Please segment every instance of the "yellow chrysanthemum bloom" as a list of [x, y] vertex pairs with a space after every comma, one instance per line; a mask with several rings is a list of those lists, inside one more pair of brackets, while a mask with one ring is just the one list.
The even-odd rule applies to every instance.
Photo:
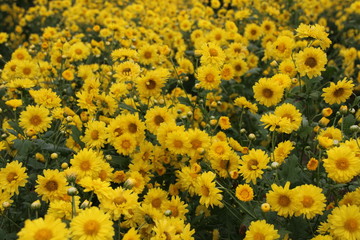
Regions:
[[344, 206], [346, 205], [335, 208], [328, 217], [329, 229], [330, 234], [336, 239], [349, 239], [353, 240], [360, 239], [360, 208], [354, 205]]
[[210, 42], [208, 43], [204, 43], [199, 51], [198, 49], [196, 53], [199, 53], [201, 56], [200, 61], [202, 65], [210, 65], [214, 66], [219, 67], [223, 65], [225, 60], [225, 54], [221, 47], [214, 43]]
[[242, 155], [240, 163], [239, 172], [243, 177], [245, 179], [246, 183], [253, 182], [251, 183], [256, 184], [258, 178], [262, 179], [263, 170], [267, 168], [267, 164], [269, 163], [270, 159], [266, 152], [262, 150], [258, 149], [251, 149], [247, 155]]
[[206, 65], [199, 67], [197, 70], [197, 78], [199, 81], [199, 86], [205, 89], [210, 90], [218, 89], [221, 82], [221, 78], [220, 73], [221, 73], [219, 69], [215, 68], [211, 65]]
[[60, 107], [61, 105], [61, 100], [57, 94], [50, 89], [40, 88], [42, 89], [36, 90], [30, 90], [29, 92], [30, 94], [33, 98], [35, 102], [36, 103], [44, 107], [49, 108], [53, 108]]
[[22, 105], [23, 103], [21, 99], [12, 99], [7, 101], [4, 103], [8, 106], [13, 107], [11, 108], [16, 108]]
[[325, 53], [320, 49], [311, 47], [308, 47], [298, 53], [295, 57], [296, 67], [301, 76], [307, 75], [310, 79], [311, 78], [321, 75], [321, 71], [325, 71], [325, 66], [327, 62], [327, 57]]
[[275, 108], [274, 115], [276, 116], [287, 119], [288, 120], [290, 124], [289, 127], [285, 133], [290, 133], [299, 129], [301, 124], [302, 118], [302, 116], [299, 110], [293, 105], [289, 103], [285, 103]]
[[299, 209], [301, 206], [299, 201], [298, 200], [298, 196], [297, 192], [293, 189], [289, 190], [290, 184], [290, 182], [287, 182], [284, 187], [279, 186], [275, 184], [271, 184], [271, 189], [266, 195], [266, 200], [270, 205], [272, 210], [276, 211], [279, 216], [290, 217], [294, 215]]
[[274, 152], [272, 156], [272, 161], [275, 161], [281, 164], [283, 163], [290, 153], [294, 148], [294, 146], [292, 142], [288, 140], [287, 141], [281, 142], [280, 142], [274, 150]]
[[268, 224], [265, 220], [259, 220], [257, 221], [252, 221], [248, 229], [245, 234], [246, 234], [244, 240], [265, 239], [268, 240], [274, 240], [279, 239], [280, 236], [277, 231], [272, 224]]
[[67, 193], [67, 181], [64, 174], [56, 169], [52, 170], [53, 169], [48, 169], [43, 171], [43, 176], [39, 175], [36, 181], [37, 185], [36, 186], [35, 192], [39, 194], [41, 197], [43, 201], [50, 201], [60, 199]]
[[328, 157], [323, 160], [325, 169], [328, 174], [328, 177], [335, 181], [339, 183], [346, 183], [352, 180], [356, 176], [360, 173], [360, 158], [356, 156], [352, 149], [347, 146], [341, 145], [338, 147], [334, 147], [328, 150], [327, 153]]
[[76, 172], [79, 179], [86, 176], [94, 177], [96, 176], [97, 177], [100, 171], [102, 166], [101, 164], [104, 160], [101, 157], [99, 153], [91, 149], [83, 148], [85, 149], [80, 150], [70, 161], [71, 164], [74, 171]]
[[24, 226], [17, 235], [19, 240], [57, 240], [62, 240], [67, 239], [68, 235], [68, 229], [66, 228], [66, 224], [61, 221], [61, 219], [56, 219], [50, 216], [45, 216], [45, 218], [39, 218], [32, 220], [27, 219]]
[[200, 198], [199, 202], [207, 207], [212, 206], [210, 207], [217, 206], [221, 206], [222, 195], [221, 194], [222, 191], [217, 188], [214, 181], [216, 176], [215, 173], [211, 172], [205, 172], [198, 176], [198, 178], [195, 187], [196, 194], [200, 196]]
[[104, 122], [100, 121], [93, 121], [87, 123], [87, 127], [85, 131], [85, 135], [80, 139], [86, 144], [87, 147], [93, 147], [97, 149], [102, 148], [107, 141], [107, 138], [106, 125]]
[[37, 133], [41, 133], [46, 131], [50, 127], [51, 121], [51, 117], [48, 117], [50, 113], [48, 109], [42, 106], [29, 106], [31, 105], [27, 106], [26, 110], [21, 112], [19, 120], [19, 125], [25, 129], [27, 131], [31, 129]]
[[323, 92], [324, 92], [321, 96], [323, 97], [325, 102], [329, 104], [338, 104], [346, 102], [346, 101], [351, 95], [353, 93], [354, 85], [352, 80], [347, 81], [345, 77], [344, 79], [339, 81], [335, 84], [336, 83], [331, 82], [329, 87], [325, 88], [323, 88]]
[[281, 100], [283, 96], [284, 88], [280, 86], [276, 83], [270, 79], [265, 78], [261, 78], [253, 87], [254, 95], [254, 97], [259, 103], [264, 105], [268, 107], [278, 104]]
[[250, 186], [250, 185], [247, 184], [237, 185], [235, 192], [235, 196], [241, 201], [249, 201], [253, 200], [254, 194], [253, 190]]
[[306, 184], [297, 187], [293, 190], [298, 192], [298, 198], [302, 206], [301, 206], [295, 214], [295, 216], [304, 215], [307, 219], [311, 219], [315, 217], [317, 215], [321, 215], [325, 209], [326, 205], [326, 198], [324, 194], [322, 192], [322, 188], [317, 187], [313, 185], [310, 185]]
[[91, 207], [81, 212], [75, 217], [74, 217], [70, 223], [70, 235], [73, 240], [91, 239], [95, 239], [112, 240], [114, 235], [113, 223], [110, 219], [108, 214], [106, 214], [102, 211], [96, 207]]
[[12, 194], [14, 193], [19, 194], [19, 187], [24, 187], [27, 182], [28, 175], [25, 173], [26, 169], [27, 168], [23, 167], [22, 163], [17, 161], [13, 161], [13, 162], [8, 163], [5, 167], [0, 169], [0, 179], [1, 185], [0, 189], [4, 190]]

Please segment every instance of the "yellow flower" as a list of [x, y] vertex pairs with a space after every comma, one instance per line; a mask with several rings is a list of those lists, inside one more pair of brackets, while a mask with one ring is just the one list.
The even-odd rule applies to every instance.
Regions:
[[327, 62], [327, 58], [325, 53], [321, 50], [317, 48], [309, 47], [298, 53], [295, 57], [296, 67], [301, 76], [307, 75], [310, 79], [311, 78], [321, 75], [321, 71], [325, 71], [325, 66]]
[[17, 235], [19, 240], [60, 240], [67, 239], [68, 235], [68, 230], [65, 223], [63, 223], [60, 219], [56, 219], [50, 216], [45, 216], [45, 218], [40, 218], [32, 220], [27, 219], [24, 226]]
[[132, 134], [128, 133], [124, 133], [113, 141], [113, 145], [119, 154], [128, 155], [129, 155], [134, 152], [138, 144], [137, 143], [135, 138]]
[[251, 183], [256, 184], [258, 178], [262, 179], [263, 170], [267, 168], [267, 164], [269, 163], [270, 159], [268, 155], [263, 150], [257, 149], [251, 149], [247, 155], [242, 155], [240, 163], [239, 172], [243, 177], [245, 179], [246, 183], [253, 182]]
[[253, 190], [250, 186], [250, 185], [247, 184], [237, 185], [235, 192], [235, 196], [241, 201], [249, 201], [253, 200], [254, 194]]
[[201, 56], [200, 61], [202, 65], [209, 65], [209, 64], [216, 67], [219, 67], [223, 65], [225, 60], [225, 54], [221, 47], [214, 43], [210, 42], [209, 43], [205, 43], [202, 45], [200, 50], [198, 50], [198, 52]]
[[73, 240], [88, 239], [95, 239], [112, 240], [114, 235], [113, 223], [110, 219], [108, 214], [106, 214], [102, 211], [96, 207], [91, 207], [81, 212], [75, 217], [74, 217], [70, 223], [70, 235]]
[[41, 133], [47, 130], [50, 126], [51, 122], [51, 118], [49, 117], [49, 113], [50, 113], [48, 109], [42, 106], [29, 106], [31, 105], [27, 106], [26, 110], [21, 112], [19, 121], [19, 125], [25, 129], [27, 130], [31, 129], [35, 131], [36, 132]]
[[61, 199], [67, 192], [67, 181], [64, 174], [56, 169], [52, 170], [48, 169], [43, 171], [44, 176], [38, 175], [38, 177], [36, 181], [37, 185], [36, 186], [35, 192], [41, 195], [43, 201], [52, 201], [57, 199]]
[[298, 195], [296, 191], [293, 190], [295, 189], [290, 190], [289, 188], [290, 186], [290, 182], [287, 182], [284, 187], [279, 186], [275, 184], [271, 184], [271, 189], [266, 195], [266, 200], [270, 205], [272, 210], [276, 211], [279, 216], [290, 217], [294, 215], [299, 209], [301, 206], [300, 207], [300, 202], [298, 200]]
[[13, 99], [6, 101], [5, 104], [13, 108], [16, 108], [22, 105], [23, 103], [21, 99]]
[[87, 46], [82, 42], [78, 42], [71, 45], [71, 47], [69, 49], [67, 54], [70, 56], [73, 61], [78, 61], [86, 59], [90, 54], [90, 50], [88, 46]]
[[245, 26], [245, 31], [244, 36], [249, 40], [253, 40], [253, 41], [257, 40], [262, 36], [262, 32], [261, 27], [254, 23], [250, 23]]
[[256, 221], [252, 221], [248, 229], [245, 234], [246, 234], [244, 240], [251, 240], [260, 239], [273, 240], [281, 238], [277, 231], [274, 227], [274, 225], [266, 223], [266, 221], [264, 220], [258, 220]]
[[318, 165], [318, 160], [314, 158], [310, 158], [310, 159], [307, 164], [307, 169], [311, 171], [315, 171], [317, 169]]
[[12, 194], [14, 193], [19, 194], [19, 187], [24, 187], [27, 182], [28, 175], [25, 173], [26, 169], [27, 168], [23, 167], [22, 163], [17, 161], [12, 161], [14, 162], [7, 163], [6, 167], [0, 169], [0, 179], [1, 185], [0, 189], [4, 190]]
[[289, 121], [289, 124], [287, 129], [282, 132], [284, 132], [289, 134], [290, 133], [299, 129], [301, 124], [302, 118], [302, 116], [299, 110], [293, 105], [289, 103], [285, 103], [275, 108], [274, 115], [283, 118], [284, 118]]
[[157, 68], [159, 69], [148, 71], [145, 75], [145, 76], [138, 78], [136, 82], [137, 89], [140, 95], [140, 97], [147, 98], [151, 97], [155, 97], [161, 94], [162, 89], [165, 85], [166, 81], [170, 74], [168, 70], [164, 68]]
[[61, 105], [61, 100], [57, 94], [50, 89], [40, 88], [42, 89], [36, 90], [30, 90], [29, 92], [30, 94], [33, 98], [35, 102], [36, 103], [44, 107], [49, 108], [53, 108], [60, 107]]
[[287, 140], [288, 141], [280, 142], [274, 150], [273, 157], [272, 155], [273, 159], [272, 160], [277, 162], [280, 164], [282, 164], [286, 158], [287, 158], [291, 151], [292, 150], [294, 149], [293, 143], [291, 141]]
[[304, 184], [293, 189], [298, 192], [298, 198], [302, 206], [301, 206], [295, 214], [295, 216], [304, 215], [307, 219], [311, 219], [315, 217], [317, 215], [322, 215], [323, 211], [325, 210], [326, 204], [326, 198], [324, 194], [322, 192], [322, 188], [317, 187], [313, 185]]
[[86, 176], [94, 177], [98, 177], [98, 175], [100, 171], [102, 166], [101, 164], [104, 160], [102, 158], [99, 153], [91, 149], [83, 148], [85, 149], [80, 150], [70, 161], [70, 162], [72, 166], [71, 168], [77, 173], [79, 179]]
[[220, 206], [222, 205], [221, 201], [222, 199], [221, 190], [217, 189], [214, 181], [216, 176], [215, 173], [211, 172], [203, 172], [197, 179], [197, 183], [196, 181], [195, 189], [196, 193], [200, 196], [200, 198], [199, 202], [207, 207]]
[[87, 147], [93, 147], [98, 149], [103, 147], [104, 145], [107, 141], [107, 137], [106, 126], [104, 122], [100, 121], [93, 121], [87, 123], [87, 127], [85, 131], [85, 135], [80, 139], [86, 144]]
[[269, 79], [265, 78], [261, 78], [253, 87], [254, 95], [254, 97], [259, 103], [264, 105], [268, 107], [278, 104], [281, 100], [283, 96], [283, 94], [284, 88], [280, 86], [274, 82]]
[[346, 205], [335, 208], [328, 217], [329, 229], [330, 234], [336, 239], [350, 239], [354, 240], [356, 239], [360, 239], [360, 208], [354, 205], [344, 206]]
[[209, 90], [218, 89], [221, 82], [220, 70], [211, 65], [203, 65], [197, 69], [197, 75], [196, 75], [199, 82], [199, 86], [207, 90]]
[[346, 183], [352, 180], [356, 176], [360, 173], [360, 158], [356, 156], [354, 152], [347, 146], [341, 145], [338, 147], [334, 147], [328, 150], [327, 153], [328, 157], [323, 160], [324, 164], [325, 171], [327, 172], [329, 178], [339, 183]]
[[323, 96], [325, 102], [329, 104], [338, 104], [346, 102], [346, 101], [351, 95], [353, 93], [354, 85], [352, 80], [347, 81], [345, 77], [344, 79], [337, 82], [336, 84], [332, 82], [330, 83], [330, 87], [324, 88], [323, 87], [323, 91], [322, 98]]

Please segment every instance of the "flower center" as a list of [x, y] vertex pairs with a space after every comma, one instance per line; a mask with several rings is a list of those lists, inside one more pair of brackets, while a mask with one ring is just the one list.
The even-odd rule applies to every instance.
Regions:
[[124, 68], [122, 71], [123, 75], [125, 75], [129, 76], [131, 72], [131, 69], [129, 68]]
[[219, 166], [220, 164], [220, 168], [225, 169], [227, 169], [229, 164], [229, 160], [221, 160]]
[[23, 74], [25, 75], [29, 75], [31, 73], [31, 69], [27, 67], [26, 66], [23, 70]]
[[202, 142], [200, 140], [196, 139], [195, 139], [191, 141], [192, 147], [194, 149], [196, 149], [202, 146]]
[[138, 132], [137, 131], [137, 125], [133, 123], [130, 123], [128, 126], [128, 128], [129, 132], [134, 133]]
[[345, 170], [349, 168], [349, 163], [347, 159], [345, 158], [341, 158], [337, 160], [336, 163], [336, 167], [341, 170]]
[[121, 145], [122, 147], [122, 148], [126, 149], [130, 148], [131, 144], [129, 140], [124, 140]]
[[254, 29], [252, 29], [250, 33], [252, 34], [250, 35], [256, 35], [257, 33], [258, 32]]
[[114, 198], [113, 202], [118, 205], [122, 204], [127, 202], [126, 198], [125, 198], [122, 196], [116, 196], [118, 197]]
[[317, 64], [317, 63], [316, 59], [312, 57], [308, 57], [305, 61], [305, 65], [311, 68], [314, 68]]
[[312, 207], [312, 206], [314, 203], [314, 199], [310, 196], [304, 196], [302, 201], [301, 201], [303, 205], [303, 207], [308, 208]]
[[100, 227], [99, 223], [95, 220], [91, 220], [87, 221], [84, 225], [84, 231], [86, 235], [95, 235], [99, 232], [100, 228]]
[[217, 57], [218, 55], [218, 51], [216, 49], [212, 48], [210, 48], [209, 51], [211, 57]]
[[85, 171], [89, 170], [91, 165], [90, 164], [89, 160], [84, 160], [86, 161], [82, 161], [82, 163], [80, 165], [81, 170]]
[[210, 191], [208, 187], [205, 186], [201, 186], [201, 191], [202, 195], [207, 196], [205, 197], [209, 196]]
[[183, 142], [179, 140], [174, 140], [174, 142], [173, 143], [175, 148], [182, 148], [183, 146]]
[[163, 117], [159, 115], [157, 115], [156, 117], [155, 115], [154, 121], [157, 126], [158, 126], [165, 121]]
[[248, 170], [257, 170], [258, 168], [258, 164], [259, 164], [257, 160], [256, 159], [252, 159], [250, 160], [249, 160], [247, 164], [248, 168]]
[[7, 181], [10, 183], [14, 180], [18, 179], [17, 178], [17, 174], [14, 172], [10, 172], [7, 176]]
[[40, 229], [35, 233], [34, 238], [36, 240], [50, 240], [53, 236], [52, 231], [48, 230], [50, 229], [43, 228], [41, 229]]
[[265, 240], [265, 236], [261, 233], [258, 232], [254, 234], [254, 238], [252, 239], [257, 240]]
[[333, 93], [333, 96], [336, 97], [341, 97], [344, 93], [345, 92], [344, 88], [338, 88], [340, 89], [336, 89]]
[[346, 220], [344, 226], [344, 228], [350, 232], [354, 232], [357, 231], [359, 226], [357, 225], [359, 225], [357, 220], [353, 218], [350, 218]]
[[215, 149], [215, 152], [220, 155], [224, 154], [225, 153], [225, 149], [221, 146], [217, 146]]
[[148, 51], [147, 50], [144, 54], [144, 56], [146, 59], [150, 59], [152, 57], [152, 53]]
[[75, 52], [77, 55], [80, 55], [84, 52], [80, 49], [76, 49]]
[[35, 126], [38, 126], [42, 121], [40, 116], [36, 115], [32, 116], [30, 119], [30, 123]]
[[99, 132], [97, 130], [93, 130], [91, 133], [91, 138], [94, 140], [98, 140], [99, 136]]
[[206, 75], [205, 80], [205, 81], [210, 83], [214, 82], [215, 78], [213, 74], [210, 73]]
[[248, 199], [250, 195], [250, 193], [245, 189], [241, 191], [240, 194], [241, 198], [246, 199]]
[[278, 204], [283, 207], [285, 207], [289, 206], [290, 202], [291, 202], [288, 196], [284, 195], [281, 195], [278, 200]]
[[238, 72], [242, 70], [242, 66], [239, 64], [238, 64], [235, 66], [235, 70]]
[[45, 185], [45, 187], [48, 191], [53, 192], [51, 191], [56, 191], [58, 188], [58, 183], [55, 181], [52, 180], [48, 181]]
[[271, 98], [273, 95], [274, 94], [272, 90], [268, 88], [264, 88], [266, 89], [263, 89], [262, 93], [265, 98]]
[[174, 206], [170, 206], [169, 209], [170, 209], [172, 213], [171, 216], [175, 217], [179, 216], [179, 212], [178, 208]]
[[155, 88], [156, 86], [156, 82], [153, 80], [151, 79], [147, 81], [146, 84], [146, 88], [151, 90]]
[[156, 198], [154, 199], [153, 199], [151, 203], [154, 208], [159, 208], [161, 206], [161, 202], [162, 202], [160, 198]]
[[120, 136], [124, 133], [123, 132], [121, 128], [117, 128], [114, 130], [115, 136]]
[[284, 43], [280, 43], [280, 44], [276, 46], [276, 49], [281, 52], [283, 53], [285, 51], [286, 47]]

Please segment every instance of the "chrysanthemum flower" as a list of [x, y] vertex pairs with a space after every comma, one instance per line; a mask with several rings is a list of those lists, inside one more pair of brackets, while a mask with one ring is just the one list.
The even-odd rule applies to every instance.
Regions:
[[203, 65], [197, 69], [197, 78], [199, 82], [199, 86], [205, 89], [209, 90], [213, 90], [218, 88], [221, 82], [220, 70], [211, 65]]
[[67, 239], [68, 235], [68, 230], [65, 223], [63, 223], [60, 219], [56, 219], [50, 216], [45, 216], [45, 218], [39, 218], [32, 220], [27, 219], [23, 228], [18, 233], [19, 240], [56, 240], [60, 240]]
[[294, 149], [293, 143], [291, 141], [287, 140], [288, 141], [280, 142], [274, 150], [274, 152], [272, 156], [273, 157], [272, 161], [275, 161], [279, 163], [280, 164], [282, 164], [286, 158], [287, 158], [291, 151], [292, 150]]
[[278, 104], [281, 100], [283, 96], [283, 94], [284, 88], [269, 79], [265, 78], [261, 78], [253, 87], [254, 94], [254, 98], [259, 102], [264, 105], [268, 107]]
[[293, 189], [289, 190], [290, 184], [290, 182], [287, 182], [284, 187], [279, 186], [275, 184], [271, 184], [271, 190], [266, 195], [266, 200], [270, 205], [272, 210], [276, 211], [279, 216], [290, 217], [294, 215], [299, 209], [301, 206], [299, 201], [298, 200], [298, 196], [297, 192]]
[[96, 207], [92, 207], [80, 212], [77, 216], [73, 218], [70, 224], [70, 235], [74, 240], [91, 239], [98, 239], [109, 240], [113, 239], [114, 233], [113, 222], [110, 220], [109, 215], [100, 210]]
[[299, 129], [302, 120], [302, 116], [299, 110], [293, 105], [289, 103], [285, 103], [275, 108], [274, 115], [275, 113], [275, 115], [288, 120], [290, 124], [286, 130], [282, 131], [288, 134]]
[[295, 216], [304, 215], [307, 219], [311, 219], [315, 217], [317, 215], [321, 215], [325, 209], [326, 205], [326, 198], [324, 194], [322, 193], [322, 189], [313, 185], [310, 185], [306, 184], [297, 187], [293, 190], [298, 192], [298, 198], [301, 204], [299, 209], [298, 210], [295, 214]]
[[19, 187], [24, 187], [27, 182], [28, 175], [25, 173], [26, 169], [27, 168], [23, 167], [22, 163], [17, 161], [13, 161], [13, 162], [8, 163], [5, 167], [0, 169], [0, 179], [1, 185], [0, 189], [5, 190], [10, 193], [12, 194], [14, 193], [19, 194]]
[[346, 183], [352, 180], [353, 177], [357, 176], [360, 172], [360, 158], [356, 156], [354, 152], [350, 148], [346, 146], [340, 145], [339, 147], [335, 147], [328, 150], [327, 153], [328, 157], [323, 160], [325, 169], [328, 174], [328, 177], [335, 181], [339, 183]]
[[246, 234], [245, 238], [243, 239], [246, 240], [261, 239], [272, 240], [279, 239], [280, 235], [279, 235], [277, 230], [274, 227], [274, 225], [266, 223], [266, 221], [264, 220], [259, 220], [257, 221], [252, 221], [248, 229], [245, 234]]
[[249, 201], [253, 200], [254, 195], [254, 191], [253, 190], [250, 186], [250, 185], [247, 184], [237, 185], [235, 192], [235, 196], [241, 201]]
[[295, 59], [296, 63], [296, 67], [301, 76], [307, 75], [310, 78], [312, 78], [320, 75], [322, 70], [323, 72], [325, 69], [324, 67], [327, 62], [327, 58], [325, 53], [321, 50], [317, 48], [309, 47], [310, 48], [306, 48], [302, 51], [301, 51], [297, 54]]
[[58, 199], [61, 199], [67, 192], [67, 181], [64, 174], [56, 169], [52, 170], [53, 169], [47, 169], [43, 171], [43, 176], [39, 175], [36, 181], [37, 185], [36, 186], [35, 192], [39, 194], [41, 197], [43, 201], [50, 201]]
[[141, 77], [136, 80], [136, 85], [139, 93], [141, 97], [145, 98], [154, 97], [160, 94], [161, 94], [162, 89], [165, 85], [166, 80], [169, 76], [169, 72], [167, 69], [163, 68], [157, 68], [159, 69], [149, 71], [144, 75], [146, 76]]
[[107, 140], [107, 136], [106, 127], [105, 123], [101, 121], [92, 121], [87, 123], [87, 127], [85, 131], [85, 135], [80, 139], [89, 147], [93, 147], [98, 149], [102, 147], [103, 147]]
[[29, 130], [31, 129], [37, 133], [41, 133], [46, 131], [50, 127], [51, 123], [51, 117], [48, 117], [50, 113], [48, 109], [42, 106], [34, 106], [28, 105], [30, 106], [27, 106], [26, 110], [21, 112], [19, 121], [19, 125], [24, 128], [24, 129]]
[[329, 229], [330, 234], [336, 239], [346, 239], [353, 240], [360, 239], [360, 208], [354, 205], [345, 206], [346, 205], [335, 208], [328, 217]]
[[268, 155], [263, 150], [257, 149], [251, 149], [247, 155], [242, 155], [240, 163], [239, 172], [243, 177], [247, 183], [251, 182], [254, 184], [256, 184], [258, 178], [262, 179], [263, 170], [267, 168], [267, 164], [269, 163], [270, 159]]
[[85, 176], [88, 176], [93, 177], [98, 176], [99, 173], [101, 169], [101, 162], [104, 161], [97, 152], [91, 149], [83, 148], [85, 149], [80, 150], [70, 161], [71, 164], [74, 171], [77, 172], [77, 175], [79, 179]]
[[323, 92], [322, 97], [323, 97], [325, 102], [329, 104], [338, 104], [346, 102], [346, 101], [351, 95], [353, 93], [354, 85], [352, 80], [347, 81], [345, 77], [344, 79], [339, 81], [335, 84], [336, 83], [331, 82], [329, 87], [325, 88], [323, 88]]
[[215, 173], [211, 172], [205, 172], [198, 176], [198, 178], [195, 186], [196, 194], [200, 196], [200, 204], [202, 204], [206, 206], [206, 207], [221, 206], [222, 195], [221, 194], [222, 191], [217, 188], [214, 181], [216, 176]]
[[129, 133], [125, 133], [113, 140], [113, 145], [119, 154], [128, 155], [134, 152], [136, 148], [137, 144], [137, 142], [134, 136], [133, 136]]
[[225, 54], [221, 47], [214, 43], [210, 42], [202, 45], [200, 50], [198, 50], [198, 51], [201, 56], [200, 61], [202, 65], [210, 65], [218, 67], [222, 66], [225, 60]]

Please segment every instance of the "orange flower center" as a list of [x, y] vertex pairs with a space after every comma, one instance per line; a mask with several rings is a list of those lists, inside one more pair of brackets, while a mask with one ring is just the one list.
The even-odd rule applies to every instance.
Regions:
[[26, 66], [23, 70], [23, 74], [25, 75], [29, 75], [31, 73], [31, 69], [27, 67]]
[[210, 191], [208, 187], [205, 186], [201, 186], [201, 191], [202, 195], [207, 196], [205, 197], [209, 196]]
[[349, 168], [349, 163], [347, 159], [345, 158], [341, 158], [337, 160], [336, 163], [336, 167], [341, 170], [345, 170]]
[[192, 147], [194, 149], [196, 149], [202, 146], [202, 142], [200, 140], [196, 139], [195, 139], [191, 141]]
[[248, 170], [257, 170], [258, 168], [258, 164], [259, 164], [257, 160], [256, 159], [252, 159], [250, 160], [249, 160], [247, 164], [248, 168]]
[[80, 49], [76, 49], [75, 52], [77, 55], [80, 55], [84, 52]]
[[89, 160], [84, 160], [86, 161], [82, 161], [80, 165], [81, 170], [85, 171], [89, 170], [91, 166]]
[[118, 197], [114, 198], [113, 202], [118, 205], [122, 204], [127, 202], [126, 197], [125, 199], [122, 195], [120, 196], [116, 196]]
[[217, 57], [218, 55], [218, 51], [216, 49], [212, 48], [210, 48], [209, 51], [211, 57]]
[[285, 207], [290, 206], [288, 205], [292, 202], [291, 201], [288, 196], [284, 195], [281, 195], [278, 200], [278, 204], [283, 207]]
[[98, 140], [99, 136], [99, 132], [97, 130], [93, 130], [91, 133], [91, 138], [94, 140]]
[[265, 240], [266, 239], [264, 235], [261, 233], [258, 232], [254, 234], [254, 238], [252, 239], [257, 240]]
[[36, 115], [32, 116], [30, 119], [30, 123], [35, 126], [39, 126], [37, 125], [41, 124], [42, 120], [40, 116]]
[[144, 54], [144, 56], [146, 59], [150, 59], [152, 57], [152, 53], [148, 51], [147, 50]]
[[34, 238], [36, 240], [50, 240], [53, 236], [52, 231], [48, 230], [50, 229], [43, 228], [41, 229], [40, 229], [35, 233]]
[[127, 149], [131, 147], [131, 142], [128, 140], [124, 140], [121, 145], [123, 147], [121, 148]]
[[205, 81], [210, 83], [214, 82], [215, 78], [216, 77], [212, 74], [210, 73], [206, 75], [205, 80]]
[[52, 180], [48, 181], [45, 185], [45, 187], [48, 191], [53, 192], [51, 191], [56, 191], [58, 188], [58, 183], [55, 181]]
[[346, 220], [344, 226], [344, 228], [350, 232], [354, 232], [358, 230], [359, 226], [358, 220], [357, 220], [353, 218], [350, 218]]
[[99, 223], [95, 220], [89, 220], [84, 224], [84, 228], [83, 229], [86, 235], [95, 235], [99, 232], [100, 228], [100, 227]]
[[310, 196], [304, 196], [302, 201], [301, 201], [303, 205], [303, 207], [308, 208], [312, 207], [314, 203], [314, 199]]
[[227, 169], [229, 165], [229, 160], [221, 160], [219, 166], [220, 164], [220, 168], [225, 169]]
[[308, 57], [305, 61], [305, 65], [311, 68], [314, 68], [317, 64], [317, 63], [316, 59], [312, 57]]
[[159, 208], [160, 207], [162, 202], [160, 198], [157, 198], [153, 199], [151, 203], [154, 208]]
[[174, 140], [173, 144], [175, 148], [182, 148], [183, 146], [183, 142], [179, 140]]
[[215, 149], [215, 152], [220, 155], [224, 154], [225, 153], [225, 149], [221, 146], [217, 146]]
[[17, 178], [17, 174], [14, 172], [10, 172], [7, 176], [7, 181], [10, 183], [14, 180], [18, 179]]

